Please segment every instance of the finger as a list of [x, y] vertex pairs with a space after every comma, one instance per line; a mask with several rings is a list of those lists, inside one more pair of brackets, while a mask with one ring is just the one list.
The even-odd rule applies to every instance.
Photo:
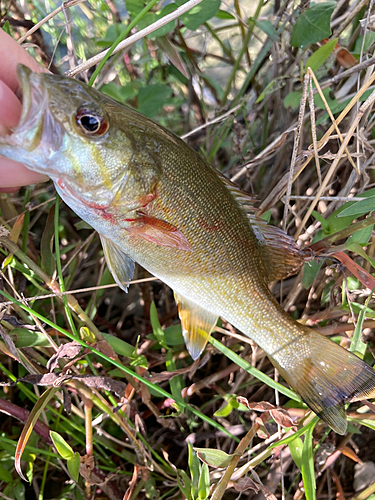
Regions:
[[42, 174], [29, 170], [19, 163], [9, 159], [0, 156], [0, 190], [6, 189], [8, 193], [10, 187], [12, 191], [15, 190], [22, 186], [47, 181], [48, 177]]
[[35, 72], [46, 72], [47, 70], [41, 66], [12, 38], [3, 30], [0, 29], [0, 40], [1, 54], [0, 77], [8, 86], [11, 90], [16, 91], [18, 87], [18, 81], [16, 69], [18, 64], [20, 63], [25, 65]]
[[5, 134], [9, 131], [9, 129], [16, 126], [20, 118], [22, 108], [20, 102], [12, 91], [4, 82], [0, 80], [0, 135]]

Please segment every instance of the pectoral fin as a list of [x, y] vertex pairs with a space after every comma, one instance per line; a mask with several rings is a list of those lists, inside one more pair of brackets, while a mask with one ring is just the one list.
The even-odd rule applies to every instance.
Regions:
[[127, 292], [129, 282], [132, 278], [134, 271], [134, 261], [126, 254], [122, 250], [119, 246], [100, 235], [102, 246], [107, 264], [117, 284], [126, 292]]
[[187, 348], [192, 358], [196, 360], [204, 349], [207, 343], [210, 334], [217, 322], [218, 316], [203, 309], [195, 303], [175, 292], [174, 291], [175, 299], [178, 305], [179, 314], [181, 321], [184, 340]]
[[148, 216], [140, 213], [135, 219], [125, 219], [132, 224], [125, 229], [132, 234], [151, 242], [164, 246], [186, 251], [191, 251], [192, 247], [182, 232], [178, 228], [167, 222], [160, 219]]

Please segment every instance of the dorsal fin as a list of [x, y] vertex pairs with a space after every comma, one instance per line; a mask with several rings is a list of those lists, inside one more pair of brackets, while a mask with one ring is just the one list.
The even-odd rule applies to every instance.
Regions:
[[265, 221], [256, 215], [257, 209], [253, 207], [256, 199], [244, 192], [223, 175], [220, 175], [223, 181], [240, 206], [246, 213], [252, 228], [260, 244], [264, 246], [267, 259], [267, 264], [265, 268], [267, 272], [267, 282], [283, 279], [297, 272], [304, 262], [303, 253], [296, 244], [294, 240], [281, 229], [270, 225]]

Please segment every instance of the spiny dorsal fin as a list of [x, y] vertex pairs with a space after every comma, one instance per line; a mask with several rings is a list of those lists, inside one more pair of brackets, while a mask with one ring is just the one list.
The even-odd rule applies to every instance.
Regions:
[[100, 237], [104, 253], [107, 264], [117, 284], [126, 292], [127, 292], [129, 282], [132, 278], [134, 271], [134, 261], [126, 254], [122, 250], [119, 246], [100, 235]]
[[264, 245], [268, 262], [265, 267], [267, 271], [267, 281], [281, 280], [297, 272], [304, 262], [303, 254], [292, 238], [281, 229], [270, 225], [265, 221], [257, 216], [254, 206], [255, 199], [240, 189], [224, 176], [220, 176], [241, 207], [246, 213], [252, 228], [260, 244]]
[[175, 292], [174, 291], [175, 299], [178, 305], [179, 315], [181, 320], [183, 336], [185, 341], [186, 346], [192, 358], [196, 360], [204, 349], [208, 341], [209, 335], [216, 324], [218, 319], [218, 316], [203, 309], [192, 301]]

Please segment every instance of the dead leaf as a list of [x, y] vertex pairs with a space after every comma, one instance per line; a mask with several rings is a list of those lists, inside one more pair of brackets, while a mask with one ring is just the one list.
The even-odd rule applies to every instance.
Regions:
[[291, 427], [294, 425], [292, 419], [287, 411], [281, 408], [276, 408], [272, 410], [270, 410], [270, 413], [272, 417], [275, 421], [276, 423], [283, 427]]
[[72, 359], [76, 357], [80, 352], [82, 348], [81, 344], [75, 341], [70, 342], [60, 346], [56, 354], [51, 357], [47, 364], [47, 368], [51, 373], [58, 365], [58, 361], [63, 358]]
[[345, 445], [346, 446], [339, 447], [338, 450], [342, 452], [341, 453], [355, 462], [361, 464], [363, 463], [361, 459], [360, 459], [352, 449]]
[[[270, 435], [266, 428], [262, 418], [260, 417], [256, 417], [255, 422], [256, 423], [259, 425], [259, 429], [257, 430], [257, 434], [260, 439], [266, 439], [270, 437]], [[266, 412], [262, 417], [267, 416], [267, 420], [269, 415], [267, 412]]]
[[260, 489], [256, 483], [250, 478], [246, 477], [238, 479], [236, 482], [232, 482], [233, 487], [237, 490], [236, 491], [242, 492], [251, 489], [255, 491], [256, 492], [260, 491]]
[[108, 357], [114, 360], [117, 360], [118, 358], [117, 354], [115, 352], [108, 342], [105, 340], [99, 340], [93, 347]]
[[[357, 60], [355, 58], [348, 50], [336, 44], [336, 49], [337, 49], [336, 53], [336, 57], [339, 64], [346, 69], [348, 69], [352, 67], [357, 64]], [[338, 49], [337, 46], [339, 47]]]
[[340, 251], [333, 254], [333, 256], [343, 264], [344, 264], [347, 269], [367, 288], [371, 290], [375, 287], [375, 278], [366, 271], [360, 266], [357, 264], [348, 256], [343, 252]]
[[261, 402], [253, 403], [249, 402], [246, 398], [240, 396], [238, 397], [237, 398], [237, 402], [246, 406], [250, 409], [250, 410], [263, 412], [268, 411], [275, 409], [275, 406], [268, 402], [263, 401]]
[[115, 393], [120, 398], [124, 397], [127, 383], [115, 380], [109, 377], [88, 375], [75, 375], [69, 374], [69, 375], [54, 373], [47, 373], [40, 375], [27, 375], [24, 377], [20, 378], [15, 382], [0, 383], [0, 386], [12, 386], [19, 382], [25, 382], [41, 386], [50, 386], [59, 387], [65, 382], [73, 380], [78, 380], [82, 382], [87, 386], [110, 391]]
[[136, 463], [134, 466], [134, 467], [132, 479], [129, 482], [129, 486], [123, 498], [123, 500], [130, 500], [131, 497], [134, 490], [135, 486], [137, 482], [137, 478], [140, 470], [140, 465], [139, 467]]

